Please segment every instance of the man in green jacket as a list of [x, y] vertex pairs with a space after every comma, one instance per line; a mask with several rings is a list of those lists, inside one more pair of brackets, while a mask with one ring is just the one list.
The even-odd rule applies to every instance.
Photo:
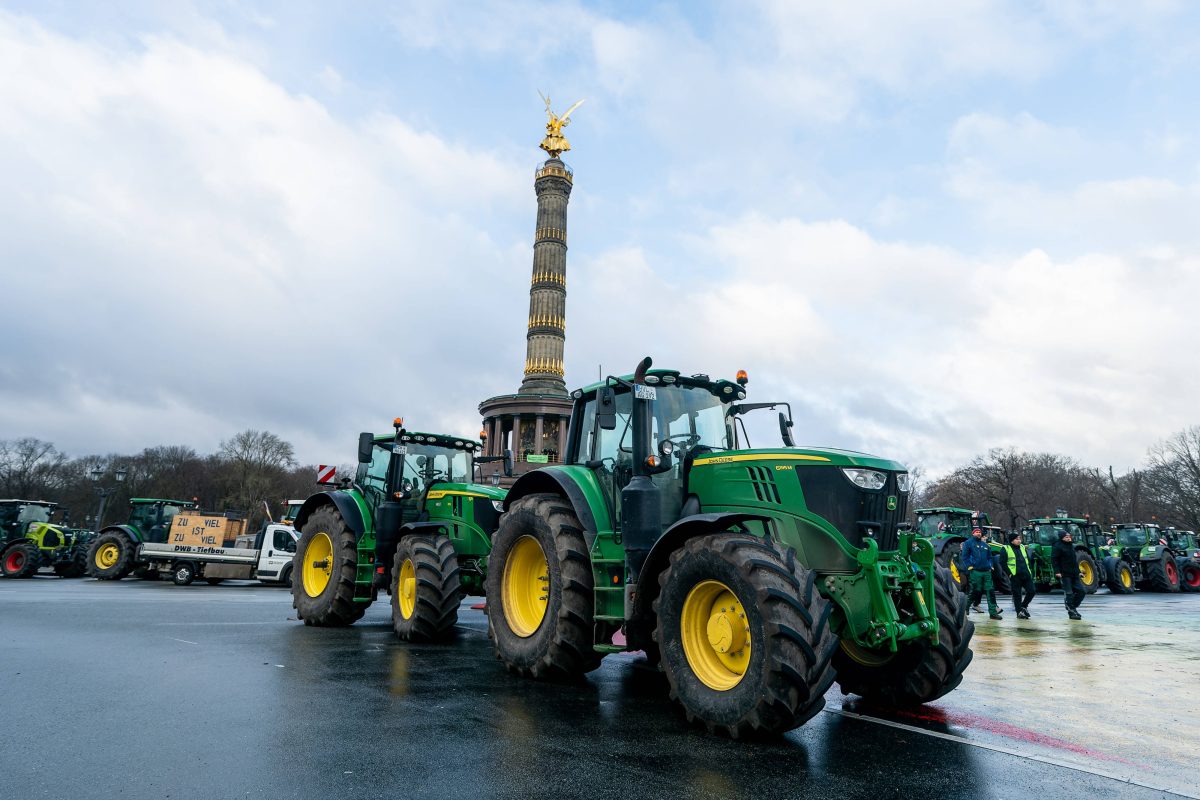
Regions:
[[1034, 581], [1029, 567], [1027, 551], [1022, 540], [1022, 534], [1017, 530], [1008, 535], [1008, 543], [1004, 548], [1006, 570], [1010, 577], [1011, 590], [1016, 616], [1020, 619], [1030, 619], [1028, 605], [1036, 594]]

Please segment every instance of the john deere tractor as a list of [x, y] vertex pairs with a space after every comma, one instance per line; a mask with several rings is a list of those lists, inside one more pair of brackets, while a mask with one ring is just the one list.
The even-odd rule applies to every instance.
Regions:
[[1087, 594], [1094, 594], [1102, 583], [1121, 582], [1119, 565], [1111, 565], [1116, 574], [1110, 575], [1103, 547], [1104, 536], [1099, 525], [1086, 518], [1055, 517], [1031, 519], [1023, 532], [1030, 555], [1030, 565], [1033, 578], [1038, 591], [1047, 592], [1061, 587], [1061, 582], [1055, 575], [1051, 557], [1053, 547], [1064, 530], [1071, 533], [1082, 584]]
[[51, 518], [58, 504], [42, 501], [0, 500], [0, 576], [17, 578], [32, 577], [41, 567], [52, 568], [57, 576], [69, 578], [82, 577], [86, 562], [86, 545], [91, 532], [68, 527], [64, 522], [52, 523]]
[[1184, 555], [1183, 551], [1176, 552], [1165, 539], [1164, 533], [1156, 523], [1124, 523], [1115, 526], [1111, 534], [1112, 543], [1103, 547], [1106, 552], [1105, 566], [1110, 590], [1116, 593], [1130, 593], [1135, 588], [1146, 591], [1179, 592], [1181, 588], [1180, 568], [1176, 560], [1177, 556]]
[[[391, 593], [393, 628], [401, 640], [428, 641], [441, 637], [453, 629], [462, 595], [482, 594], [486, 563], [505, 492], [498, 487], [473, 483], [476, 465], [501, 458], [475, 456], [480, 443], [464, 437], [407, 431], [397, 418], [393, 434], [360, 434], [357, 477], [339, 489], [309, 496], [296, 514], [295, 527], [302, 532], [294, 559], [293, 600], [299, 617], [308, 625], [343, 626], [358, 621], [383, 587]], [[512, 452], [504, 456], [506, 474], [512, 475]]]
[[671, 694], [690, 719], [727, 735], [775, 734], [797, 727], [821, 711], [830, 685], [896, 707], [926, 703], [956, 688], [972, 655], [966, 601], [946, 569], [937, 568], [931, 542], [901, 528], [911, 479], [902, 464], [858, 452], [793, 447], [790, 414], [778, 413], [784, 446], [752, 450], [741, 417], [752, 410], [784, 404], [745, 403], [745, 374], [737, 382], [652, 367], [647, 357], [631, 376], [613, 377], [575, 392], [565, 462], [520, 476], [507, 497], [486, 570], [487, 613], [497, 655], [512, 672], [534, 678], [569, 679], [595, 669], [606, 653], [641, 650], [665, 672]]
[[130, 502], [130, 513], [126, 524], [109, 526], [100, 531], [90, 544], [86, 561], [89, 574], [101, 580], [119, 580], [134, 572], [142, 573], [146, 565], [138, 561], [138, 546], [143, 542], [166, 543], [173, 517], [185, 510], [197, 510], [197, 503], [190, 501], [148, 498], [132, 498]]
[[1163, 533], [1171, 549], [1176, 555], [1176, 562], [1180, 576], [1180, 586], [1182, 591], [1191, 592], [1200, 591], [1200, 540], [1193, 531], [1179, 530], [1173, 527], [1164, 529]]
[[1009, 579], [1002, 566], [1003, 532], [1001, 528], [990, 526], [987, 513], [954, 507], [915, 509], [917, 535], [928, 538], [932, 542], [938, 564], [948, 569], [961, 590], [966, 591], [968, 587], [967, 572], [959, 564], [959, 555], [966, 540], [971, 537], [974, 528], [982, 527], [992, 558], [993, 583], [998, 591], [1009, 592]]

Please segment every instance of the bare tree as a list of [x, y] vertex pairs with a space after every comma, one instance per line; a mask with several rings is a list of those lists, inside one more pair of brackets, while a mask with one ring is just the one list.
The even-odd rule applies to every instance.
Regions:
[[221, 443], [217, 456], [223, 471], [227, 476], [225, 502], [246, 513], [252, 522], [264, 517], [263, 500], [278, 500], [279, 487], [286, 482], [286, 471], [296, 465], [293, 446], [269, 431], [246, 430]]
[[1148, 456], [1149, 468], [1146, 473], [1147, 492], [1162, 520], [1195, 530], [1200, 528], [1200, 426], [1193, 426], [1177, 433], [1151, 447]]
[[41, 499], [61, 488], [63, 484], [63, 467], [67, 459], [66, 455], [58, 451], [52, 443], [31, 437], [27, 437], [11, 441], [0, 441], [0, 495], [25, 499]]

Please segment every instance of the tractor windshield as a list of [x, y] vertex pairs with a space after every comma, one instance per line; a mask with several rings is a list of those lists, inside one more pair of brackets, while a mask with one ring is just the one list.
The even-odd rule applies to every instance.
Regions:
[[724, 450], [732, 448], [725, 412], [725, 405], [706, 388], [676, 384], [657, 387], [657, 399], [654, 404], [654, 443], [668, 439], [684, 452], [699, 447]]
[[467, 483], [472, 480], [473, 457], [469, 452], [452, 448], [409, 442], [406, 446], [402, 476], [413, 481], [418, 489], [426, 487], [435, 481]]
[[1146, 529], [1141, 527], [1131, 527], [1129, 528], [1119, 528], [1117, 534], [1117, 541], [1121, 546], [1130, 547], [1141, 547], [1147, 543], [1147, 538]]
[[23, 526], [32, 523], [49, 521], [50, 517], [50, 508], [45, 506], [30, 504], [21, 506], [17, 518], [17, 522]]
[[1061, 527], [1050, 524], [1040, 524], [1033, 527], [1032, 543], [1042, 546], [1053, 546], [1058, 539]]
[[969, 514], [954, 512], [935, 512], [919, 516], [916, 528], [919, 535], [927, 537], [932, 537], [942, 534], [956, 533], [960, 535], [967, 535], [971, 529], [971, 518]]

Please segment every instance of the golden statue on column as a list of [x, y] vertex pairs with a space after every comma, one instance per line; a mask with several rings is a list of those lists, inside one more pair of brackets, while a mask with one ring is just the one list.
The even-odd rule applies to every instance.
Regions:
[[539, 93], [545, 103], [548, 120], [546, 127], [546, 136], [540, 144], [539, 147], [547, 152], [552, 158], [556, 158], [562, 153], [571, 149], [568, 141], [562, 134], [562, 129], [570, 123], [569, 117], [584, 101], [580, 100], [569, 108], [561, 117], [557, 115], [552, 111], [550, 98]]

